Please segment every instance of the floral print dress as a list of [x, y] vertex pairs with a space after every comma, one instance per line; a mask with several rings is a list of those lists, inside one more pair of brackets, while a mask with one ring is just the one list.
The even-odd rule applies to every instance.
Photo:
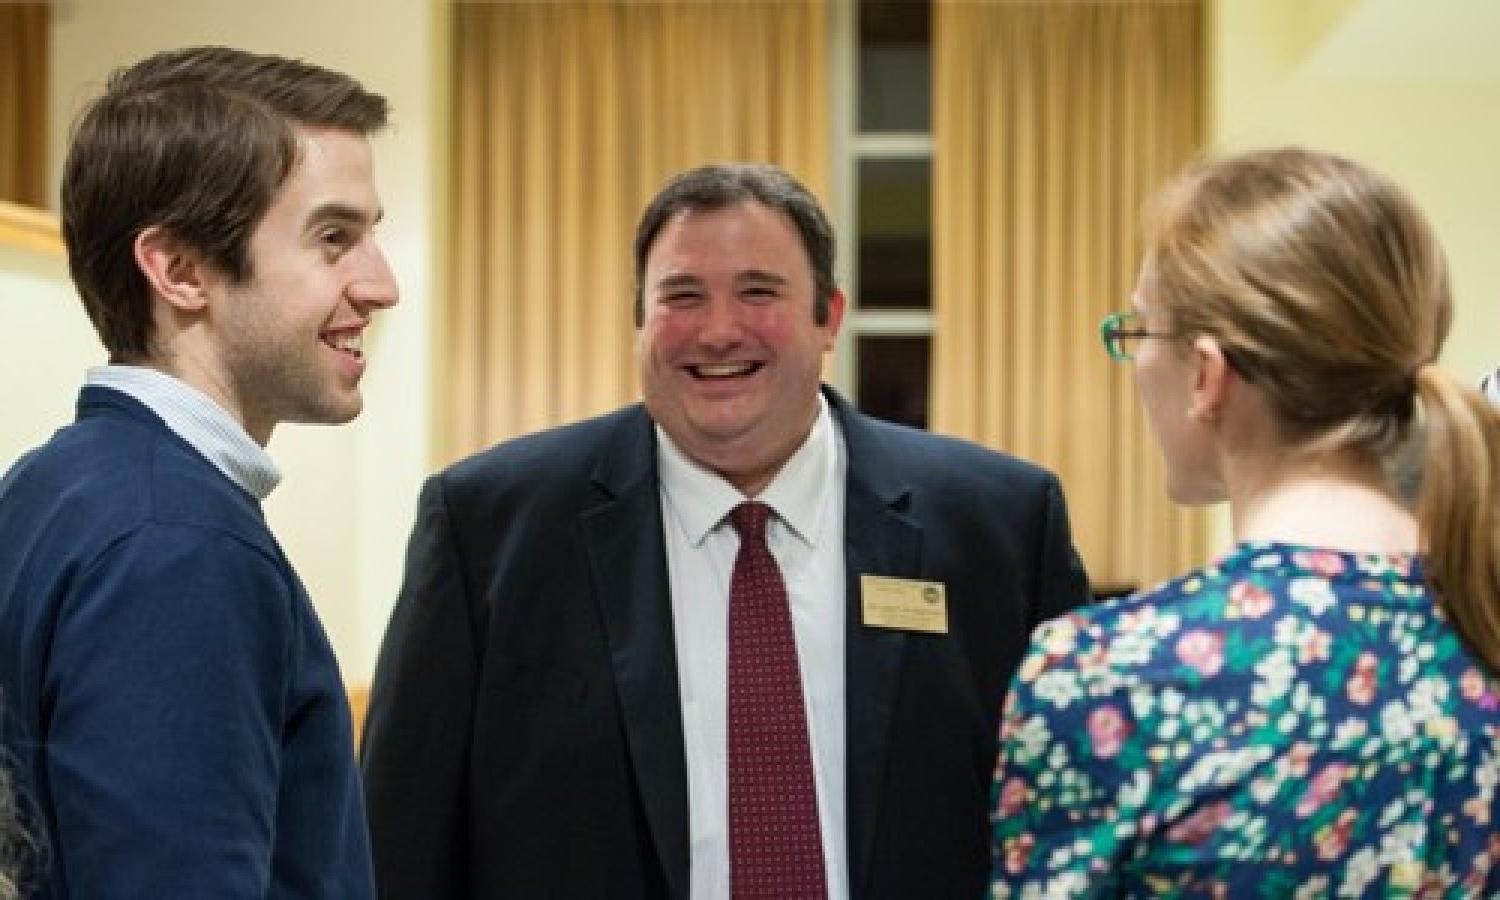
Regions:
[[1282, 544], [1244, 543], [1218, 562], [1144, 594], [1075, 612], [1039, 627], [1008, 696], [1001, 734], [1002, 752], [992, 788], [993, 897], [1500, 897], [1500, 686], [1463, 647], [1424, 585], [1419, 557], [1355, 554]]

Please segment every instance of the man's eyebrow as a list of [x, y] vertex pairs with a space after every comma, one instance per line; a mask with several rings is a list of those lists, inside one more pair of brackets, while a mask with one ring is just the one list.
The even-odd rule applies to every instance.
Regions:
[[754, 281], [771, 282], [780, 285], [788, 284], [788, 279], [784, 276], [780, 274], [756, 269], [742, 271], [736, 275], [736, 280], [741, 281]]
[[366, 209], [352, 204], [335, 201], [322, 204], [314, 208], [307, 217], [308, 227], [324, 222], [331, 221], [347, 222], [365, 226], [372, 226], [383, 218], [383, 208], [377, 208], [372, 217]]
[[701, 285], [701, 279], [697, 276], [689, 274], [674, 274], [661, 277], [656, 283], [656, 288], [691, 287], [695, 287]]

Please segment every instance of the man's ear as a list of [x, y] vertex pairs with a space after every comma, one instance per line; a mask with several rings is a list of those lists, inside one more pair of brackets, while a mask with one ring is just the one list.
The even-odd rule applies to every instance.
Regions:
[[1193, 340], [1191, 347], [1194, 377], [1188, 414], [1192, 420], [1204, 423], [1213, 423], [1219, 418], [1228, 399], [1233, 372], [1222, 347], [1216, 338], [1201, 334]]
[[828, 351], [833, 349], [845, 314], [847, 302], [842, 290], [836, 288], [831, 293], [828, 299], [827, 315], [824, 325], [828, 332], [823, 350]]
[[152, 226], [140, 232], [133, 243], [134, 260], [154, 294], [160, 297], [176, 311], [187, 313], [201, 311], [207, 306], [209, 269], [197, 251], [188, 247], [160, 226]]

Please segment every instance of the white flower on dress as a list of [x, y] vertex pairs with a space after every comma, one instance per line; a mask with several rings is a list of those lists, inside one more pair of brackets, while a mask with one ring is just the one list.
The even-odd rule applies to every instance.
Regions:
[[1434, 677], [1426, 677], [1417, 681], [1410, 693], [1407, 701], [1413, 718], [1418, 721], [1425, 721], [1443, 716], [1442, 708], [1446, 702], [1449, 692], [1447, 681]]
[[1150, 794], [1151, 780], [1144, 770], [1136, 770], [1128, 782], [1123, 783], [1120, 787], [1117, 794], [1117, 804], [1122, 811], [1128, 811], [1140, 808], [1147, 800]]
[[1072, 670], [1053, 669], [1044, 673], [1035, 680], [1033, 691], [1037, 698], [1050, 704], [1058, 709], [1064, 709], [1083, 695], [1076, 672]]
[[1014, 733], [1010, 745], [1010, 752], [1015, 762], [1020, 765], [1027, 765], [1041, 756], [1046, 750], [1051, 740], [1051, 735], [1045, 717], [1038, 715], [1033, 715], [1024, 720]]
[[1393, 743], [1403, 743], [1411, 740], [1416, 734], [1416, 723], [1406, 705], [1397, 699], [1382, 706], [1380, 717], [1380, 723], [1383, 734], [1387, 741]]
[[1475, 771], [1475, 783], [1482, 791], [1492, 794], [1497, 785], [1500, 784], [1500, 760], [1493, 757], [1487, 757]]
[[1378, 864], [1375, 851], [1369, 847], [1363, 847], [1351, 856], [1344, 872], [1344, 879], [1339, 888], [1337, 897], [1361, 897], [1369, 884], [1378, 873]]
[[1399, 662], [1397, 668], [1397, 682], [1403, 684], [1407, 684], [1412, 682], [1420, 668], [1420, 662], [1413, 656], [1403, 656]]
[[1293, 646], [1297, 644], [1301, 626], [1299, 619], [1292, 615], [1285, 615], [1276, 621], [1273, 631], [1273, 640], [1277, 645], [1286, 646]]
[[1315, 617], [1323, 615], [1336, 601], [1330, 582], [1320, 578], [1305, 577], [1292, 580], [1289, 586], [1289, 595], [1292, 601], [1307, 608]]
[[1114, 668], [1130, 668], [1142, 666], [1150, 660], [1157, 643], [1150, 635], [1137, 632], [1130, 632], [1118, 636], [1108, 645], [1107, 654], [1108, 661]]
[[1050, 655], [1059, 657], [1072, 653], [1076, 646], [1077, 628], [1070, 616], [1064, 616], [1045, 623], [1036, 630], [1032, 641], [1034, 645], [1040, 645]]
[[1398, 797], [1387, 804], [1378, 818], [1378, 828], [1382, 831], [1387, 831], [1406, 814], [1406, 800], [1402, 797]]
[[1418, 858], [1418, 850], [1427, 846], [1427, 828], [1425, 822], [1407, 820], [1397, 824], [1382, 837], [1378, 860], [1384, 867], [1404, 863], [1409, 863]]
[[1128, 697], [1132, 713], [1137, 720], [1144, 720], [1151, 716], [1157, 699], [1154, 688], [1146, 685], [1140, 685], [1131, 689]]
[[1041, 894], [1036, 896], [1043, 898], [1063, 898], [1084, 896], [1088, 893], [1090, 885], [1086, 873], [1072, 871], [1062, 873], [1047, 883]]
[[1295, 671], [1290, 652], [1284, 647], [1277, 647], [1256, 664], [1254, 669], [1259, 678], [1252, 687], [1252, 703], [1258, 706], [1269, 706], [1284, 696], [1290, 690]]

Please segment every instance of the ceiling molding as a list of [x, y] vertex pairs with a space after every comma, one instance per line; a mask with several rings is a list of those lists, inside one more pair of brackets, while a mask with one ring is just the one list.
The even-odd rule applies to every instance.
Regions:
[[1312, 0], [1302, 11], [1308, 43], [1302, 73], [1322, 78], [1371, 80], [1412, 83], [1462, 82], [1490, 87], [1500, 84], [1500, 54], [1494, 49], [1500, 41], [1500, 2], [1493, 0], [1357, 0]]

